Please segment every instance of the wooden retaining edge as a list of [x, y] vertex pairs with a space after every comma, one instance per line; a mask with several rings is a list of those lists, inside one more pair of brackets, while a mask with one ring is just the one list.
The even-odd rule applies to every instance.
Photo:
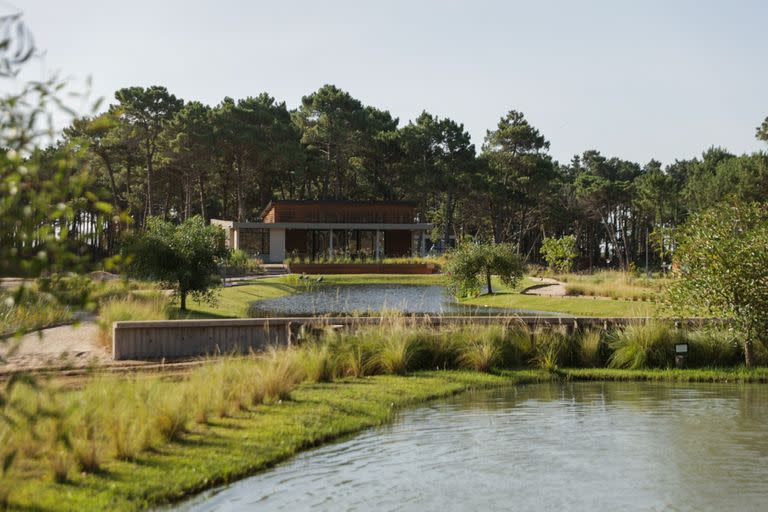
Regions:
[[676, 326], [699, 326], [723, 322], [716, 319], [699, 318], [667, 319], [624, 317], [536, 317], [502, 316], [405, 316], [396, 318], [378, 317], [291, 317], [203, 320], [123, 321], [113, 323], [113, 359], [118, 360], [171, 360], [222, 353], [243, 353], [262, 350], [271, 345], [287, 345], [297, 340], [303, 330], [330, 327], [340, 328], [401, 322], [407, 325], [427, 325], [436, 326], [456, 324], [551, 326], [562, 326], [569, 330], [589, 327], [607, 329], [618, 326], [655, 321], [674, 322]]

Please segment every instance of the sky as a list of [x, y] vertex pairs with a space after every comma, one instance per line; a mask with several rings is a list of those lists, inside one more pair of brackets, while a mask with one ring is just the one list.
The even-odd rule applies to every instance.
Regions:
[[562, 163], [589, 149], [642, 163], [654, 158], [666, 164], [698, 155], [713, 144], [737, 153], [768, 149], [754, 137], [756, 128], [768, 114], [768, 2], [762, 0], [522, 1], [387, 0], [375, 2], [336, 0], [309, 1], [81, 0], [0, 0], [0, 7], [20, 9], [44, 56], [26, 66], [18, 80], [47, 78], [56, 72], [78, 85], [92, 79], [92, 95], [112, 102], [115, 89], [128, 86], [164, 85], [177, 96], [214, 105], [227, 96], [241, 98], [267, 92], [294, 109], [306, 95], [327, 83], [335, 84], [368, 105], [388, 110], [404, 124], [425, 111], [463, 123], [479, 150], [485, 135], [509, 109], [518, 110], [551, 141], [550, 154]]

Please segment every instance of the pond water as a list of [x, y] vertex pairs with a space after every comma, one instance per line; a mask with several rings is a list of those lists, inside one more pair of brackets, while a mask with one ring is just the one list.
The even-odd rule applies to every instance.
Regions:
[[236, 510], [284, 511], [305, 510], [599, 510], [765, 510], [768, 492], [768, 385], [674, 385], [643, 383], [572, 383], [522, 386], [501, 391], [471, 393], [402, 413], [394, 424], [365, 432], [353, 438], [309, 451], [266, 472], [203, 495], [176, 508], [187, 511]]
[[252, 302], [249, 309], [249, 317], [274, 316], [306, 316], [330, 314], [376, 313], [385, 310], [397, 310], [407, 314], [467, 314], [486, 315], [490, 314], [547, 315], [557, 315], [557, 313], [518, 309], [511, 309], [461, 305], [452, 300], [444, 286], [431, 285], [372, 284], [367, 285], [324, 286], [314, 291], [270, 299]]

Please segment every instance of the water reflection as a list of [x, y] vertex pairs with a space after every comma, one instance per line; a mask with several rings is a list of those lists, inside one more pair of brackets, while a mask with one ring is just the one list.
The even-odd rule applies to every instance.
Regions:
[[304, 316], [328, 314], [360, 314], [375, 313], [384, 310], [396, 310], [408, 314], [467, 314], [486, 315], [490, 314], [557, 315], [556, 313], [527, 310], [464, 305], [454, 302], [447, 292], [445, 286], [425, 285], [374, 284], [376, 285], [365, 285], [326, 286], [315, 291], [252, 302], [248, 313], [251, 317], [274, 316]]
[[476, 392], [406, 412], [394, 424], [362, 434], [350, 440], [314, 450], [274, 469], [180, 506], [180, 510], [237, 510], [256, 507], [260, 510], [570, 510], [761, 510], [768, 495], [765, 485], [768, 444], [768, 413], [766, 406], [768, 388], [758, 385], [671, 385], [644, 383], [571, 383], [560, 385], [537, 385], [490, 392]]

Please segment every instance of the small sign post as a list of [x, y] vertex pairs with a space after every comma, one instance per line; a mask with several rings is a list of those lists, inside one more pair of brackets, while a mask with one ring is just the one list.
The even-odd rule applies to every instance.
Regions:
[[685, 368], [688, 350], [688, 343], [675, 344], [675, 362], [676, 368], [680, 369]]

